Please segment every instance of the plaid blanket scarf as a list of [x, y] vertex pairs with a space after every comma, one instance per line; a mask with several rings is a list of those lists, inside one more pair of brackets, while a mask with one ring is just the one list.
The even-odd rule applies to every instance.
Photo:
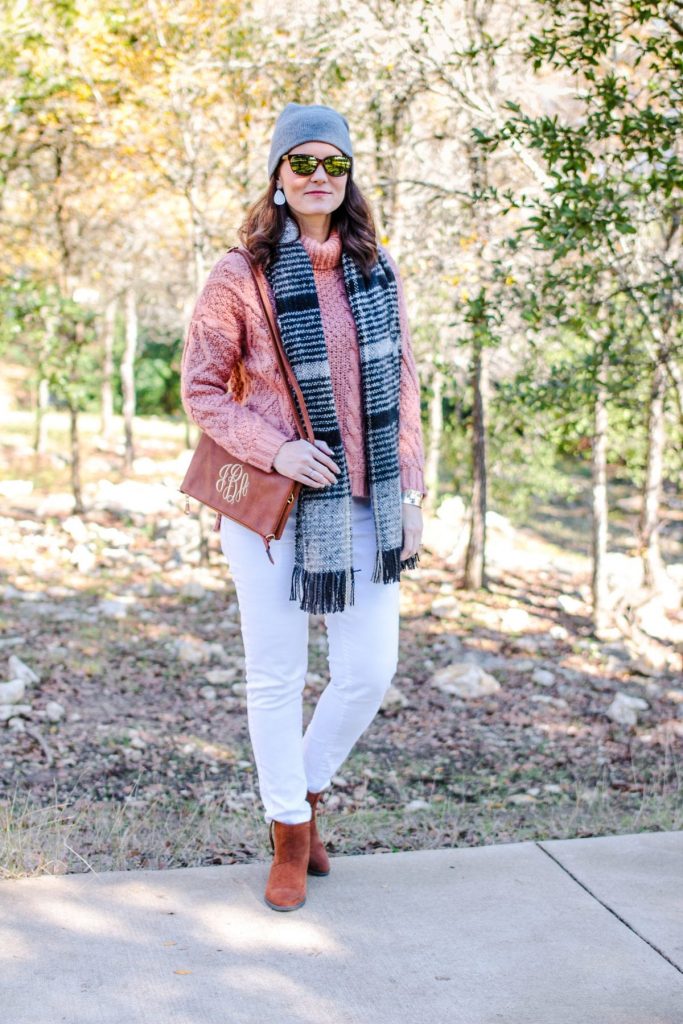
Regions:
[[[350, 483], [332, 388], [328, 358], [312, 264], [290, 216], [266, 275], [275, 296], [277, 317], [285, 351], [303, 394], [316, 438], [326, 440], [341, 471], [334, 482], [318, 489], [303, 485], [296, 508], [295, 555], [290, 600], [300, 600], [301, 609], [318, 615], [342, 610], [354, 601], [354, 580]], [[380, 248], [378, 260], [367, 283], [350, 255], [342, 251], [343, 276], [359, 342], [362, 400], [366, 426], [366, 462], [378, 547], [372, 582], [388, 584], [400, 580], [400, 570], [417, 566], [418, 554], [401, 561], [402, 536], [401, 491], [398, 455], [401, 343], [397, 282], [386, 256]]]

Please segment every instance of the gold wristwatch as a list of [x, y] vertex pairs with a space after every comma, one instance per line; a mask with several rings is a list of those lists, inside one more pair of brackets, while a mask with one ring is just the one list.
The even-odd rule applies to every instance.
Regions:
[[401, 499], [403, 503], [415, 505], [421, 508], [423, 497], [422, 492], [416, 489], [407, 489], [402, 491]]

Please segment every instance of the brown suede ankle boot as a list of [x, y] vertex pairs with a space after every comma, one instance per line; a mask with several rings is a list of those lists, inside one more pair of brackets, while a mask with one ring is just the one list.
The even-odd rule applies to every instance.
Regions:
[[308, 791], [306, 797], [312, 809], [310, 824], [310, 852], [308, 866], [308, 873], [317, 876], [326, 876], [330, 871], [330, 863], [328, 855], [317, 831], [316, 818], [316, 806], [322, 794]]
[[274, 856], [265, 892], [265, 902], [273, 909], [279, 911], [292, 911], [302, 906], [306, 899], [306, 879], [310, 848], [310, 822], [290, 825], [274, 820], [270, 823], [270, 841], [274, 852]]

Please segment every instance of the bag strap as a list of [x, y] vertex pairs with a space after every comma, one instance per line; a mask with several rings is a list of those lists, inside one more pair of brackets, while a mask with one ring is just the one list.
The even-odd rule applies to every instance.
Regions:
[[295, 394], [301, 411], [301, 416], [289, 388], [288, 393], [297, 428], [302, 438], [314, 444], [314, 433], [303, 395], [298, 382], [287, 359], [276, 322], [273, 316], [272, 308], [266, 291], [263, 273], [254, 263], [248, 250], [244, 247], [234, 246], [229, 251], [237, 251], [243, 256], [249, 266], [268, 325], [281, 372]]

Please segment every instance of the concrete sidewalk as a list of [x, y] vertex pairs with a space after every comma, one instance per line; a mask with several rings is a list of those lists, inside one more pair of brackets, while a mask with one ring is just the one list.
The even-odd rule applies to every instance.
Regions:
[[310, 878], [306, 905], [295, 913], [274, 913], [262, 900], [269, 864], [60, 876], [0, 882], [0, 1014], [6, 1024], [428, 1024], [683, 1024], [683, 831], [339, 858], [335, 858], [328, 878]]

